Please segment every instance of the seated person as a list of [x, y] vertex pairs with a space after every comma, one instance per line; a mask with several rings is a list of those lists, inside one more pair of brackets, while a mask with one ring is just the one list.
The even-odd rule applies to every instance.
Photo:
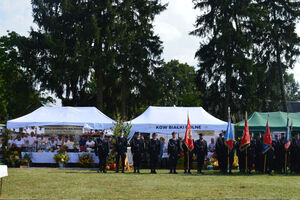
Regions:
[[79, 139], [80, 151], [86, 151], [86, 143], [87, 141], [85, 136], [81, 136], [80, 141]]
[[94, 148], [95, 146], [95, 142], [91, 140], [91, 137], [88, 137], [88, 141], [86, 143], [86, 147], [89, 148]]
[[34, 135], [34, 132], [32, 132], [31, 131], [30, 136], [26, 136], [25, 140], [24, 140], [27, 147], [28, 151], [35, 151], [36, 149], [37, 139]]
[[48, 144], [49, 149], [56, 149], [57, 147], [57, 142], [54, 137], [51, 137], [51, 139]]
[[44, 137], [44, 135], [41, 135], [38, 141], [38, 149], [45, 150], [47, 149], [49, 141], [48, 142], [48, 138]]
[[214, 138], [211, 138], [211, 142], [208, 146], [208, 151], [210, 152], [214, 152], [215, 150], [215, 145]]
[[7, 144], [9, 150], [10, 149], [12, 148], [14, 143], [13, 136], [10, 136], [10, 137]]
[[63, 140], [61, 135], [59, 135], [57, 141], [57, 146], [59, 146], [59, 148], [62, 144], [62, 142]]
[[64, 145], [68, 147], [69, 150], [73, 150], [74, 148], [74, 142], [70, 141], [68, 136], [65, 136], [64, 143]]
[[18, 134], [17, 139], [15, 139], [13, 144], [14, 148], [15, 148], [20, 151], [23, 149], [25, 144], [24, 145], [24, 140], [22, 139], [20, 135], [19, 136]]

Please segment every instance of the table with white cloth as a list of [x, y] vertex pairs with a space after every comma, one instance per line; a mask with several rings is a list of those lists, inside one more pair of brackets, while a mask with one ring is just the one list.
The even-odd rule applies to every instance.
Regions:
[[[54, 155], [58, 153], [58, 152], [21, 152], [22, 158], [27, 154], [30, 155], [32, 163], [56, 163], [54, 159], [53, 160]], [[84, 154], [88, 154], [87, 153], [91, 155], [93, 160], [94, 160], [94, 163], [99, 163], [99, 159], [98, 156], [95, 155], [95, 153], [81, 152], [67, 152], [67, 155], [68, 153], [70, 160], [66, 163], [79, 163], [79, 157]]]

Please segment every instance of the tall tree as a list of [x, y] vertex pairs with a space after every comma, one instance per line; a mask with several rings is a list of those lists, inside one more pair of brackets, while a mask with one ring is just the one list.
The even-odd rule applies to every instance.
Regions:
[[249, 5], [251, 1], [247, 0], [235, 1], [237, 0], [194, 0], [195, 9], [200, 9], [201, 14], [197, 18], [195, 25], [196, 29], [190, 33], [201, 38], [200, 47], [195, 54], [199, 61], [198, 84], [201, 91], [204, 94], [206, 101], [210, 103], [209, 110], [221, 118], [226, 118], [228, 106], [232, 107], [232, 112], [237, 112], [239, 108], [237, 101], [241, 100], [240, 87], [240, 74], [247, 73], [251, 73], [250, 69], [252, 61], [249, 56], [249, 52], [252, 43], [252, 39], [249, 35], [249, 16], [252, 11]]
[[257, 33], [256, 36], [257, 46], [259, 54], [259, 63], [266, 65], [266, 66], [270, 73], [277, 74], [278, 78], [271, 80], [273, 85], [275, 80], [278, 80], [281, 94], [281, 102], [283, 111], [287, 111], [286, 94], [286, 90], [284, 80], [284, 75], [287, 69], [292, 68], [294, 66], [296, 59], [300, 52], [299, 51], [300, 38], [295, 32], [297, 20], [300, 18], [300, 2], [292, 0], [263, 0], [252, 3], [263, 12], [259, 12], [259, 23], [264, 25], [262, 26], [256, 26]]
[[24, 58], [28, 57], [27, 45], [30, 43], [26, 37], [20, 36], [14, 32], [10, 32], [7, 36], [0, 37], [0, 121], [5, 122], [6, 120], [21, 116], [36, 109], [42, 105], [53, 101], [53, 99], [45, 95], [43, 90], [39, 89], [38, 84], [35, 80], [33, 75], [31, 71], [27, 70], [27, 65], [31, 64]]

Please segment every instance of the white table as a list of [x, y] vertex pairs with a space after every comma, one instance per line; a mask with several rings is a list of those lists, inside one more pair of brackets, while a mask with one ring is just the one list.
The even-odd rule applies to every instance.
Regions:
[[7, 165], [0, 165], [0, 176], [1, 180], [0, 191], [0, 196], [2, 193], [2, 187], [3, 177], [4, 177], [8, 176], [8, 172]]
[[[27, 154], [31, 155], [31, 159], [32, 163], [56, 163], [54, 159], [53, 160], [54, 155], [58, 153], [59, 152], [22, 152], [21, 154], [23, 159], [25, 154]], [[77, 152], [75, 153], [71, 152], [66, 153], [69, 155], [70, 159], [67, 163], [79, 163], [79, 158], [82, 154], [86, 154], [88, 152]], [[89, 153], [94, 161], [94, 163], [99, 163], [99, 159], [98, 156], [95, 155], [95, 153]]]

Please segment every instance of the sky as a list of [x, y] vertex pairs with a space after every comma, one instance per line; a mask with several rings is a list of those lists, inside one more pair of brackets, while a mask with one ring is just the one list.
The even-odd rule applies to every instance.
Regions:
[[[172, 59], [176, 59], [183, 63], [187, 63], [193, 66], [197, 66], [197, 61], [194, 56], [199, 46], [199, 38], [189, 35], [189, 32], [193, 30], [196, 17], [200, 11], [198, 10], [194, 10], [192, 0], [162, 0], [163, 3], [168, 3], [167, 9], [158, 16], [156, 18], [154, 23], [155, 31], [160, 37], [163, 42], [164, 50], [163, 55], [162, 55], [166, 62], [170, 61]], [[33, 22], [32, 11], [30, 0], [0, 0], [0, 36], [7, 34], [7, 30], [14, 31], [21, 35], [27, 36], [30, 29], [30, 27], [36, 28], [36, 26]], [[295, 79], [300, 83], [300, 61], [295, 66], [293, 70], [289, 71], [295, 74]], [[298, 23], [297, 32], [300, 36], [300, 26]]]

